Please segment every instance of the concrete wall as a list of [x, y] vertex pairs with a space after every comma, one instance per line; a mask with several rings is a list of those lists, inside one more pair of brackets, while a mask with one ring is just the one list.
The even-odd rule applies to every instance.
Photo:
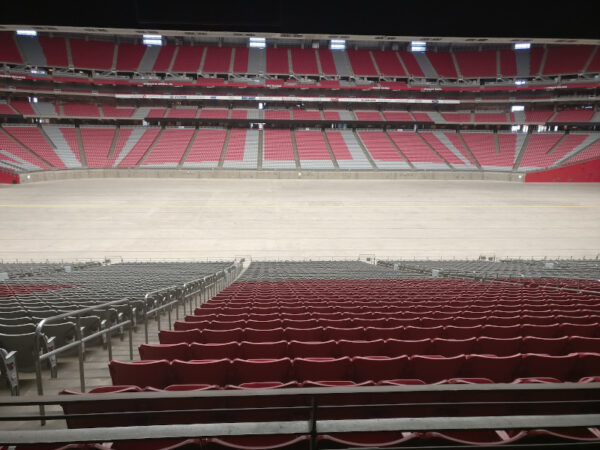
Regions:
[[359, 179], [370, 180], [420, 180], [424, 179], [437, 180], [480, 180], [524, 182], [523, 174], [505, 172], [459, 171], [318, 171], [295, 170], [281, 171], [223, 170], [213, 171], [207, 170], [151, 169], [76, 169], [74, 170], [60, 170], [28, 173], [20, 175], [22, 184], [35, 182], [93, 178], [156, 178], [215, 179], [321, 179], [344, 180]]

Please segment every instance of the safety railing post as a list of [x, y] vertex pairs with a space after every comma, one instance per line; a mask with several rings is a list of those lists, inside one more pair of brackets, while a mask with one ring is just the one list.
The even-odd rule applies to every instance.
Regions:
[[109, 331], [106, 332], [106, 337], [108, 353], [108, 360], [111, 361], [112, 359], [112, 332], [111, 327], [112, 323], [111, 316], [111, 310], [107, 306], [106, 313], [107, 327]]
[[79, 340], [78, 351], [78, 359], [80, 380], [80, 384], [81, 392], [85, 392], [85, 384], [84, 361], [84, 342], [82, 338], [80, 316], [76, 316], [76, 328], [75, 332], [77, 340]]

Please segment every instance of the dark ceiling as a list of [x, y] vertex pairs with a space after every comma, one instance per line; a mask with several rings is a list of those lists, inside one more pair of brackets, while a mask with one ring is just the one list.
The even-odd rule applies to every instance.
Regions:
[[112, 1], [95, 0], [68, 2], [41, 0], [20, 1], [6, 0], [0, 2], [0, 22], [7, 24], [51, 25], [164, 29], [298, 33], [353, 34], [412, 36], [509, 37], [600, 39], [600, 8], [596, 1], [571, 1], [558, 4], [551, 1], [501, 1], [491, 2], [467, 0], [427, 1], [310, 0], [284, 1], [250, 0], [244, 1], [222, 0], [130, 0]]

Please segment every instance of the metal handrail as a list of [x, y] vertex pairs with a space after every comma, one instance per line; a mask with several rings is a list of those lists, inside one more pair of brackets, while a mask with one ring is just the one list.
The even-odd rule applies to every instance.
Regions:
[[[77, 347], [81, 391], [85, 391], [85, 372], [84, 365], [85, 343], [99, 337], [106, 337], [109, 360], [112, 360], [112, 346], [111, 335], [114, 330], [118, 330], [122, 333], [125, 326], [128, 333], [130, 359], [133, 359], [133, 343], [132, 332], [136, 325], [137, 306], [141, 303], [145, 334], [145, 342], [148, 343], [148, 317], [155, 315], [160, 329], [160, 315], [166, 309], [168, 313], [169, 329], [171, 325], [171, 310], [175, 306], [176, 318], [179, 319], [179, 304], [183, 305], [185, 315], [185, 303], [188, 298], [200, 292], [204, 294], [204, 300], [211, 294], [215, 295], [220, 290], [236, 279], [242, 271], [244, 259], [242, 259], [215, 273], [184, 284], [182, 286], [174, 285], [146, 293], [143, 300], [125, 298], [87, 307], [79, 310], [70, 311], [54, 316], [42, 319], [37, 325], [35, 331], [35, 356], [36, 380], [38, 395], [42, 396], [44, 392], [42, 373], [42, 361], [54, 358], [59, 354]], [[43, 329], [45, 325], [71, 318], [75, 318], [75, 337], [74, 341], [60, 347], [42, 351], [40, 344], [44, 337]], [[83, 336], [80, 318], [85, 315], [102, 309], [106, 312], [107, 326], [93, 333]], [[128, 310], [128, 319], [111, 324], [110, 313], [116, 311], [114, 306], [126, 306]], [[151, 305], [154, 296], [162, 296], [168, 300], [157, 306]], [[44, 406], [40, 404], [40, 417], [45, 417]], [[195, 289], [186, 295], [186, 290], [191, 287]], [[56, 373], [52, 372], [53, 378]]]
[[[70, 418], [127, 417], [132, 415], [149, 416], [158, 414], [205, 413], [213, 411], [213, 406], [202, 408], [202, 403], [192, 409], [157, 409], [150, 406], [152, 401], [187, 399], [227, 399], [219, 413], [240, 412], [251, 415], [254, 410], [266, 410], [261, 398], [285, 399], [290, 397], [301, 401], [287, 406], [279, 405], [278, 401], [268, 408], [273, 412], [286, 410], [305, 414], [292, 421], [270, 419], [259, 422], [226, 422], [222, 419], [206, 423], [126, 426], [49, 430], [0, 431], [0, 444], [15, 444], [66, 443], [146, 439], [252, 435], [297, 434], [311, 435], [313, 442], [317, 434], [348, 432], [406, 431], [415, 432], [438, 430], [529, 429], [597, 426], [600, 422], [600, 414], [592, 405], [599, 402], [600, 383], [522, 384], [494, 384], [420, 385], [304, 388], [158, 392], [61, 395], [33, 398], [0, 398], [0, 406], [29, 406], [62, 405], [94, 402], [104, 406], [112, 401], [132, 405], [132, 409], [116, 409], [94, 415], [94, 411], [51, 415], [46, 419], [61, 420]], [[351, 402], [342, 401], [324, 402], [320, 399], [333, 397], [352, 399], [356, 394], [377, 395], [383, 399], [366, 402], [364, 407], [382, 409], [389, 406], [402, 407], [402, 412], [414, 406], [454, 407], [486, 405], [511, 406], [511, 413], [484, 416], [460, 415], [453, 417], [442, 417], [435, 415], [420, 417], [395, 416], [372, 418]], [[590, 392], [590, 396], [575, 395], [574, 400], [562, 399], [562, 394], [544, 401], [504, 398], [505, 392], [552, 392], [557, 394], [578, 391], [582, 393]], [[569, 412], [578, 403], [586, 405], [586, 409], [575, 414], [561, 411], [530, 415], [514, 409], [518, 406], [544, 405], [548, 404], [565, 405]], [[439, 393], [442, 400], [448, 393], [464, 393], [466, 401], [461, 399], [437, 401], [427, 400], [415, 402], [414, 398], [390, 397], [391, 393]], [[356, 415], [337, 420], [323, 419], [320, 411], [344, 408], [345, 414]], [[473, 399], [471, 393], [496, 393], [500, 401], [491, 403], [487, 396], [478, 401]], [[16, 414], [11, 417], [2, 417], [4, 421], [38, 420], [40, 416]], [[140, 399], [146, 405], [140, 410], [134, 410]], [[257, 404], [247, 404], [249, 399], [258, 399]], [[234, 399], [242, 399], [241, 406], [236, 406]]]

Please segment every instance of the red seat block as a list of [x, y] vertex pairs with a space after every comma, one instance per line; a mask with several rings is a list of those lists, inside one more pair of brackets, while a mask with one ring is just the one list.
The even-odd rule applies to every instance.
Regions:
[[261, 329], [245, 328], [243, 334], [243, 340], [251, 342], [274, 342], [282, 340], [284, 336], [283, 328], [279, 327], [278, 328], [268, 329]]
[[229, 359], [219, 359], [217, 360], [202, 360], [182, 361], [176, 360], [172, 362], [173, 384], [207, 384], [211, 385], [224, 386], [228, 384], [230, 380], [231, 362]]
[[240, 351], [238, 342], [228, 342], [226, 343], [211, 343], [207, 344], [199, 343], [191, 343], [189, 351], [189, 359], [194, 360], [223, 359], [233, 359], [239, 356]]
[[464, 377], [469, 378], [484, 378], [496, 383], [507, 383], [513, 381], [517, 373], [521, 363], [522, 358], [522, 354], [516, 354], [509, 356], [500, 356], [471, 354], [466, 356], [466, 360], [463, 372]]
[[541, 354], [524, 354], [523, 360], [519, 372], [519, 378], [552, 378], [561, 381], [567, 381], [571, 380], [578, 358], [578, 354], [573, 354], [558, 356], [552, 356]]
[[419, 354], [419, 355], [430, 354], [431, 346], [431, 339], [410, 340], [398, 339], [387, 339], [385, 342], [385, 355], [393, 357], [403, 355], [410, 355], [408, 356]]
[[288, 343], [288, 349], [291, 357], [296, 358], [321, 357], [336, 357], [338, 354], [337, 343], [333, 340], [318, 342], [302, 342], [293, 340]]
[[140, 360], [158, 360], [165, 359], [171, 361], [175, 359], [184, 360], [189, 360], [189, 344], [185, 343], [181, 343], [177, 344], [160, 344], [158, 345], [142, 344], [139, 347]]
[[230, 342], [241, 341], [242, 335], [243, 332], [241, 328], [234, 328], [236, 329], [224, 330], [218, 330], [206, 329], [202, 330], [201, 341], [205, 343], [225, 343]]
[[366, 341], [357, 341], [343, 340], [343, 339], [338, 342], [338, 351], [341, 356], [348, 356], [352, 357], [357, 356], [382, 356], [386, 354], [384, 348], [384, 343], [383, 339]]
[[432, 340], [432, 354], [448, 357], [464, 354], [470, 354], [476, 343], [476, 337], [472, 337], [467, 339], [450, 339], [436, 338]]
[[339, 358], [295, 358], [293, 363], [295, 379], [302, 382], [305, 381], [351, 381], [351, 360], [347, 357]]
[[539, 337], [525, 336], [523, 339], [522, 348], [523, 353], [533, 353], [553, 355], [561, 355], [566, 353], [567, 344], [569, 338], [565, 336], [557, 338], [543, 338]]
[[353, 377], [355, 382], [362, 382], [370, 380], [377, 382], [388, 380], [401, 379], [404, 375], [409, 359], [406, 355], [394, 357], [378, 356], [367, 356], [363, 357], [359, 356], [352, 359]]
[[308, 342], [315, 342], [323, 340], [323, 332], [322, 328], [318, 327], [310, 328], [290, 328], [284, 328], [284, 335], [286, 339], [290, 341], [293, 340]]
[[201, 336], [201, 332], [196, 329], [191, 330], [180, 331], [164, 330], [159, 330], [159, 340], [160, 344], [166, 344], [187, 343], [200, 342]]
[[521, 337], [505, 338], [498, 338], [483, 336], [477, 338], [477, 343], [475, 346], [475, 353], [482, 354], [500, 356], [508, 356], [521, 353], [522, 339]]
[[109, 370], [113, 385], [134, 385], [142, 388], [148, 386], [161, 389], [171, 384], [170, 362], [166, 360], [123, 362], [114, 360], [109, 363]]
[[259, 359], [263, 358], [270, 359], [286, 358], [288, 351], [288, 346], [287, 341], [283, 341], [275, 342], [259, 342], [261, 343], [242, 341], [240, 345], [241, 353], [242, 358], [249, 359]]
[[288, 358], [281, 358], [279, 359], [259, 359], [253, 360], [235, 359], [233, 362], [233, 374], [234, 382], [231, 384], [238, 384], [256, 382], [275, 382], [286, 383], [292, 380], [291, 376], [292, 370], [292, 361]]
[[410, 366], [409, 370], [412, 369], [412, 378], [420, 379], [428, 383], [436, 383], [443, 382], [451, 378], [457, 378], [465, 361], [465, 355], [460, 355], [446, 358], [437, 356], [413, 355], [410, 359]]

